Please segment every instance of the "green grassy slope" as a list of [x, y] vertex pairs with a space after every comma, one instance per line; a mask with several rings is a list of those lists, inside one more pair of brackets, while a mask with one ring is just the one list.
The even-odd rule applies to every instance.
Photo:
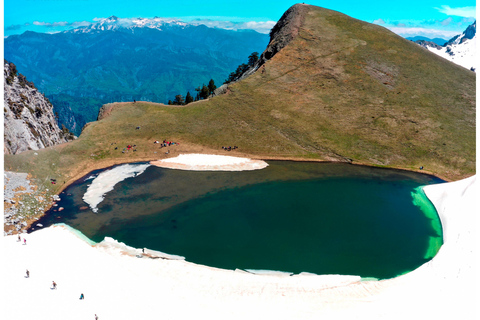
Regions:
[[[458, 179], [475, 173], [475, 74], [443, 59], [381, 27], [353, 19], [340, 13], [308, 5], [307, 14], [297, 36], [253, 75], [230, 86], [227, 94], [183, 107], [173, 107], [150, 103], [131, 103], [111, 104], [112, 112], [99, 121], [90, 124], [76, 141], [44, 150], [5, 157], [6, 170], [29, 172], [44, 183], [51, 177], [67, 181], [87, 170], [115, 163], [166, 157], [163, 150], [157, 150], [151, 141], [165, 139], [180, 142], [170, 155], [180, 152], [209, 151], [221, 151], [221, 146], [237, 145], [242, 154], [265, 158], [276, 157], [344, 161], [349, 158], [355, 163], [415, 169], [423, 165], [426, 171], [451, 179]], [[112, 142], [116, 142], [120, 149], [127, 144], [138, 144], [138, 152], [125, 154], [113, 149]], [[138, 124], [142, 130], [134, 130]]]

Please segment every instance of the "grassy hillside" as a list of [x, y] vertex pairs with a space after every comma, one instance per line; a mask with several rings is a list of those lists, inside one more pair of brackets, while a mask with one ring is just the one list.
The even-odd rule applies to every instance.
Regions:
[[[175, 107], [149, 103], [120, 103], [107, 105], [103, 119], [90, 124], [75, 142], [43, 150], [5, 157], [6, 170], [28, 172], [48, 186], [48, 179], [54, 177], [63, 183], [53, 186], [57, 191], [62, 184], [93, 168], [99, 168], [115, 163], [154, 159], [173, 156], [181, 152], [211, 152], [267, 158], [331, 160], [412, 169], [424, 166], [425, 171], [453, 180], [472, 175], [475, 171], [475, 74], [441, 58], [381, 27], [353, 19], [340, 13], [308, 5], [304, 21], [295, 38], [251, 76], [230, 86], [227, 94], [183, 107]], [[180, 142], [179, 146], [171, 147], [168, 155], [152, 141], [164, 139]], [[137, 152], [122, 153], [121, 149], [128, 144], [137, 144]], [[239, 145], [238, 152], [224, 152], [220, 146]]]

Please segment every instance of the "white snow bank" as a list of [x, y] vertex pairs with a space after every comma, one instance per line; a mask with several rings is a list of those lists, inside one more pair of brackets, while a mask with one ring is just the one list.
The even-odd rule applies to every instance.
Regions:
[[137, 176], [143, 173], [151, 164], [125, 164], [100, 173], [91, 183], [83, 197], [83, 199], [90, 207], [94, 212], [98, 211], [97, 205], [103, 201], [105, 194], [113, 190], [116, 184], [128, 178]]
[[145, 248], [143, 250], [139, 249], [129, 246], [110, 237], [105, 237], [103, 241], [97, 244], [96, 243], [96, 247], [101, 247], [106, 249], [110, 251], [114, 250], [122, 254], [138, 257], [137, 258], [149, 257], [154, 258], [160, 258], [174, 260], [185, 260], [185, 257], [174, 255], [167, 254], [159, 251], [156, 251]]
[[228, 156], [205, 154], [182, 154], [176, 157], [167, 159], [152, 161], [151, 164], [157, 166], [166, 168], [197, 171], [236, 171], [255, 170], [262, 169], [268, 166], [267, 162], [260, 160], [254, 160], [247, 158]]
[[253, 269], [245, 269], [245, 271], [246, 271], [253, 274], [264, 275], [285, 276], [290, 276], [294, 274], [290, 272], [280, 271], [269, 270]]
[[476, 70], [478, 62], [478, 58], [476, 54], [476, 37], [472, 38], [474, 39], [469, 39], [464, 42], [460, 44], [449, 45], [449, 46], [439, 49], [432, 47], [427, 47], [428, 50], [436, 54], [465, 68], [470, 70], [473, 66]]
[[[62, 226], [54, 226], [25, 235], [28, 244], [16, 241], [16, 236], [3, 237], [2, 266], [2, 304], [4, 308], [4, 319], [26, 320], [35, 319], [94, 319], [94, 314], [98, 314], [100, 320], [113, 319], [259, 319], [478, 319], [477, 298], [474, 291], [477, 287], [475, 280], [479, 271], [474, 257], [478, 250], [476, 239], [477, 226], [475, 222], [478, 211], [475, 207], [478, 189], [475, 176], [465, 180], [425, 187], [425, 192], [435, 205], [442, 221], [445, 243], [433, 259], [419, 268], [405, 275], [390, 280], [374, 281], [361, 281], [359, 276], [272, 275], [266, 276], [206, 267], [179, 260], [136, 258], [140, 249], [121, 249], [123, 244], [111, 244], [114, 240], [92, 246]], [[49, 289], [53, 280], [59, 285], [57, 290]], [[27, 268], [30, 272], [30, 278], [24, 278]], [[78, 300], [81, 293], [85, 294], [85, 300]]]

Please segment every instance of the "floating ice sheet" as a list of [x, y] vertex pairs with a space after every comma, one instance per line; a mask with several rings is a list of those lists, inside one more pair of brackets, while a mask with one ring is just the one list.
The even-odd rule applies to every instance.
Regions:
[[128, 178], [137, 176], [143, 173], [151, 164], [125, 164], [100, 173], [91, 183], [83, 197], [83, 199], [90, 207], [94, 213], [98, 211], [97, 205], [103, 201], [105, 197], [105, 194], [113, 190], [116, 184]]
[[262, 169], [268, 166], [267, 162], [260, 160], [254, 160], [247, 158], [229, 156], [205, 154], [182, 154], [174, 158], [170, 158], [151, 162], [152, 165], [154, 165], [165, 168], [196, 171], [236, 171], [255, 170]]

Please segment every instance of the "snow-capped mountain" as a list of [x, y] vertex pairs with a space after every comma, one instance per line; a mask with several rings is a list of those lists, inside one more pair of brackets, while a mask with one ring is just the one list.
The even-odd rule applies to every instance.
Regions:
[[106, 30], [117, 31], [129, 31], [134, 32], [136, 28], [147, 28], [161, 30], [166, 26], [170, 27], [174, 26], [179, 27], [185, 27], [189, 25], [184, 22], [174, 19], [170, 18], [161, 18], [155, 17], [150, 19], [146, 18], [119, 18], [115, 16], [111, 16], [111, 17], [99, 20], [98, 22], [87, 26], [65, 31], [65, 33], [96, 33], [101, 32]]
[[461, 34], [454, 37], [442, 46], [439, 46], [433, 43], [424, 41], [415, 41], [420, 45], [426, 48], [430, 51], [465, 68], [475, 71], [477, 67], [476, 45], [476, 21], [471, 25]]

